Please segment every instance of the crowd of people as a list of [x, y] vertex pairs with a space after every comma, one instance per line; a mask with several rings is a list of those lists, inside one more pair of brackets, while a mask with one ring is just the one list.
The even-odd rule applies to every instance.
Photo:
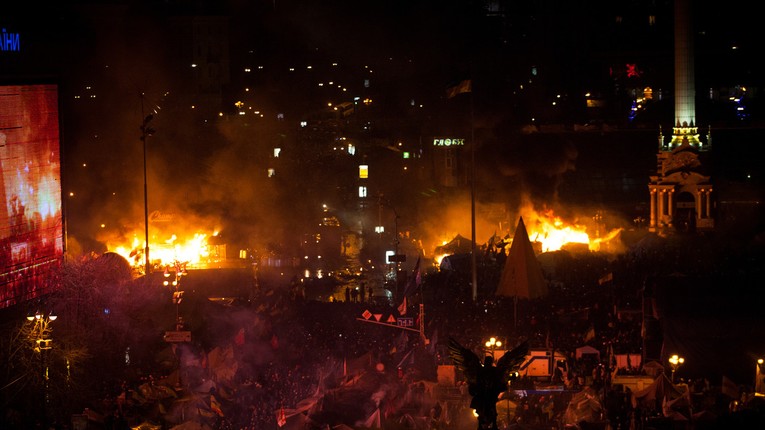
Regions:
[[[697, 258], [698, 251], [670, 258], [666, 247], [610, 257], [593, 253], [562, 258], [554, 275], [545, 272], [551, 290], [546, 297], [535, 299], [495, 296], [487, 283], [490, 260], [482, 262], [481, 288], [478, 300], [471, 299], [470, 273], [450, 273], [424, 268], [421, 285], [407, 298], [406, 316], [425, 323], [422, 333], [384, 322], [401, 316], [402, 297], [389, 304], [354, 296], [342, 286], [332, 300], [313, 300], [306, 290], [297, 295], [290, 285], [260, 283], [249, 298], [233, 305], [212, 302], [189, 295], [184, 307], [193, 342], [166, 344], [155, 361], [131, 364], [130, 378], [106, 384], [87, 407], [91, 423], [97, 428], [122, 429], [148, 423], [164, 430], [192, 421], [217, 429], [276, 429], [284, 426], [325, 430], [341, 424], [353, 427], [460, 429], [476, 426], [468, 412], [470, 397], [459, 374], [445, 380], [439, 371], [452, 365], [446, 346], [449, 337], [483, 355], [485, 340], [494, 335], [509, 348], [527, 339], [531, 347], [566, 357], [547, 378], [518, 378], [502, 397], [506, 404], [498, 418], [504, 428], [580, 428], [607, 423], [613, 428], [629, 428], [681, 417], [692, 423], [702, 411], [716, 423], [763, 418], [750, 387], [740, 386], [734, 395], [704, 377], [686, 381], [688, 404], [675, 403], [673, 408], [637, 397], [638, 391], [611, 382], [618, 373], [659, 378], [645, 370], [643, 361], [618, 369], [613, 358], [620, 354], [642, 354], [645, 344], [643, 311], [645, 283], [678, 267], [678, 258]], [[576, 349], [587, 345], [595, 349], [598, 354], [577, 357]], [[573, 405], [588, 405], [587, 414], [571, 412]], [[614, 273], [609, 282], [600, 282], [604, 273]], [[421, 303], [426, 313], [418, 314]]]

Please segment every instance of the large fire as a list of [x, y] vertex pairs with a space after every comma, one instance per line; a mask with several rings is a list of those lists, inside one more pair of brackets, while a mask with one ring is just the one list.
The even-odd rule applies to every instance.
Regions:
[[[560, 250], [572, 245], [591, 251], [600, 251], [602, 244], [612, 241], [622, 229], [615, 229], [605, 232], [605, 228], [595, 220], [595, 232], [591, 235], [587, 230], [587, 226], [565, 221], [550, 210], [539, 212], [527, 209], [522, 215], [530, 240], [537, 252], [548, 252]], [[188, 268], [205, 268], [225, 258], [225, 247], [208, 245], [208, 239], [217, 235], [198, 232], [190, 235], [184, 240], [174, 234], [162, 241], [156, 238], [150, 243], [149, 255], [152, 267], [162, 267], [179, 263], [186, 264]], [[138, 269], [145, 267], [144, 252], [145, 242], [140, 234], [134, 233], [131, 243], [107, 243], [107, 249], [122, 256], [134, 267]], [[444, 257], [456, 253], [465, 253], [467, 249], [447, 250], [447, 246], [454, 238], [444, 236], [436, 248], [437, 254], [434, 259], [438, 265]], [[512, 231], [505, 239], [506, 245], [513, 240]], [[464, 248], [466, 243], [456, 245]]]
[[[538, 252], [550, 252], [577, 246], [590, 251], [602, 251], [602, 245], [611, 242], [623, 229], [617, 228], [605, 232], [605, 226], [599, 223], [598, 215], [594, 217], [592, 225], [596, 231], [592, 234], [588, 233], [588, 227], [574, 222], [566, 222], [559, 216], [555, 215], [552, 210], [538, 211], [528, 209], [523, 211], [522, 217], [530, 240]], [[441, 260], [451, 254], [438, 251], [434, 259], [440, 265]], [[450, 239], [442, 238], [436, 249], [443, 247], [449, 243]], [[511, 231], [507, 238], [512, 241], [514, 231]]]
[[[174, 234], [162, 242], [150, 243], [149, 254], [152, 265], [156, 267], [171, 265], [177, 262], [184, 263], [190, 268], [203, 266], [208, 263], [211, 256], [211, 248], [208, 244], [208, 239], [210, 235], [202, 233], [197, 233], [182, 241]], [[144, 253], [145, 241], [135, 234], [130, 244], [108, 245], [109, 250], [123, 256], [134, 267], [141, 267], [145, 266]]]
[[533, 212], [527, 213], [524, 217], [524, 221], [531, 241], [541, 243], [541, 252], [548, 252], [562, 249], [564, 245], [571, 244], [586, 244], [590, 250], [594, 250], [594, 244], [590, 244], [590, 238], [584, 226], [572, 223], [567, 224], [560, 217], [555, 215], [551, 209], [543, 212]]
[[567, 223], [560, 217], [555, 215], [551, 209], [541, 212], [533, 211], [524, 216], [529, 237], [531, 241], [541, 243], [541, 252], [549, 252], [564, 249], [564, 246], [577, 244], [584, 245], [591, 251], [601, 251], [601, 245], [614, 239], [622, 229], [618, 228], [606, 231], [604, 225], [600, 224], [600, 215], [596, 213], [592, 224], [596, 230], [594, 236], [588, 233], [587, 226], [575, 223]]

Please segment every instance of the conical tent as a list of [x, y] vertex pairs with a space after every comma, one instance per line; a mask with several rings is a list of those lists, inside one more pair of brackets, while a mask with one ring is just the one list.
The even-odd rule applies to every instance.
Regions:
[[532, 299], [548, 296], [548, 288], [530, 241], [525, 225], [521, 216], [515, 232], [509, 253], [506, 259], [501, 278], [495, 294], [499, 296], [527, 298]]

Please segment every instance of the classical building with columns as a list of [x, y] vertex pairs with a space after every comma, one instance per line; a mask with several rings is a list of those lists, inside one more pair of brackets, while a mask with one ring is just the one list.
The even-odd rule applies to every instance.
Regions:
[[650, 194], [650, 230], [659, 232], [678, 231], [700, 231], [713, 229], [715, 208], [712, 183], [705, 167], [705, 156], [711, 148], [711, 131], [707, 132], [703, 142], [700, 136], [695, 121], [695, 88], [693, 42], [689, 19], [688, 0], [676, 0], [675, 7], [675, 122], [671, 139], [666, 140], [660, 128], [656, 175], [651, 176], [648, 186]]
[[686, 125], [674, 127], [673, 137], [669, 144], [663, 144], [663, 137], [660, 132], [661, 147], [657, 156], [657, 175], [651, 176], [649, 184], [650, 198], [650, 231], [658, 231], [670, 229], [684, 231], [710, 230], [714, 228], [714, 210], [713, 187], [710, 178], [705, 172], [703, 156], [711, 141], [711, 136], [707, 134], [707, 144], [701, 143], [696, 127]]

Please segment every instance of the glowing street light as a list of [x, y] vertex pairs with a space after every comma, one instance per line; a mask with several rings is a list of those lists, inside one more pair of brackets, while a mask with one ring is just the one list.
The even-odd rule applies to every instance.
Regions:
[[756, 362], [755, 388], [755, 394], [765, 394], [765, 376], [763, 376], [763, 365], [765, 362], [764, 358], [759, 358]]
[[35, 352], [40, 354], [40, 362], [43, 384], [42, 397], [42, 416], [44, 421], [47, 421], [47, 405], [49, 401], [48, 393], [49, 375], [48, 361], [46, 352], [52, 348], [52, 330], [51, 323], [57, 319], [57, 315], [52, 312], [45, 313], [38, 310], [33, 314], [26, 315], [27, 320], [33, 325], [29, 333], [29, 337], [33, 342]]
[[179, 306], [182, 300], [184, 291], [180, 290], [180, 285], [182, 278], [188, 274], [186, 268], [186, 262], [182, 263], [176, 260], [173, 264], [175, 269], [175, 271], [171, 273], [169, 269], [169, 265], [165, 267], [163, 275], [164, 275], [165, 279], [163, 283], [166, 287], [172, 285], [174, 289], [173, 296], [173, 302], [176, 306], [176, 330], [181, 331], [183, 324], [179, 312]]
[[493, 360], [495, 357], [495, 351], [496, 349], [501, 347], [502, 346], [502, 342], [496, 338], [495, 337], [491, 337], [488, 341], [485, 342], [485, 347], [489, 350], [491, 351], [491, 355]]
[[671, 382], [674, 383], [674, 375], [676, 370], [683, 364], [684, 364], [684, 358], [680, 357], [676, 354], [670, 357], [668, 361], [669, 361], [671, 369]]

